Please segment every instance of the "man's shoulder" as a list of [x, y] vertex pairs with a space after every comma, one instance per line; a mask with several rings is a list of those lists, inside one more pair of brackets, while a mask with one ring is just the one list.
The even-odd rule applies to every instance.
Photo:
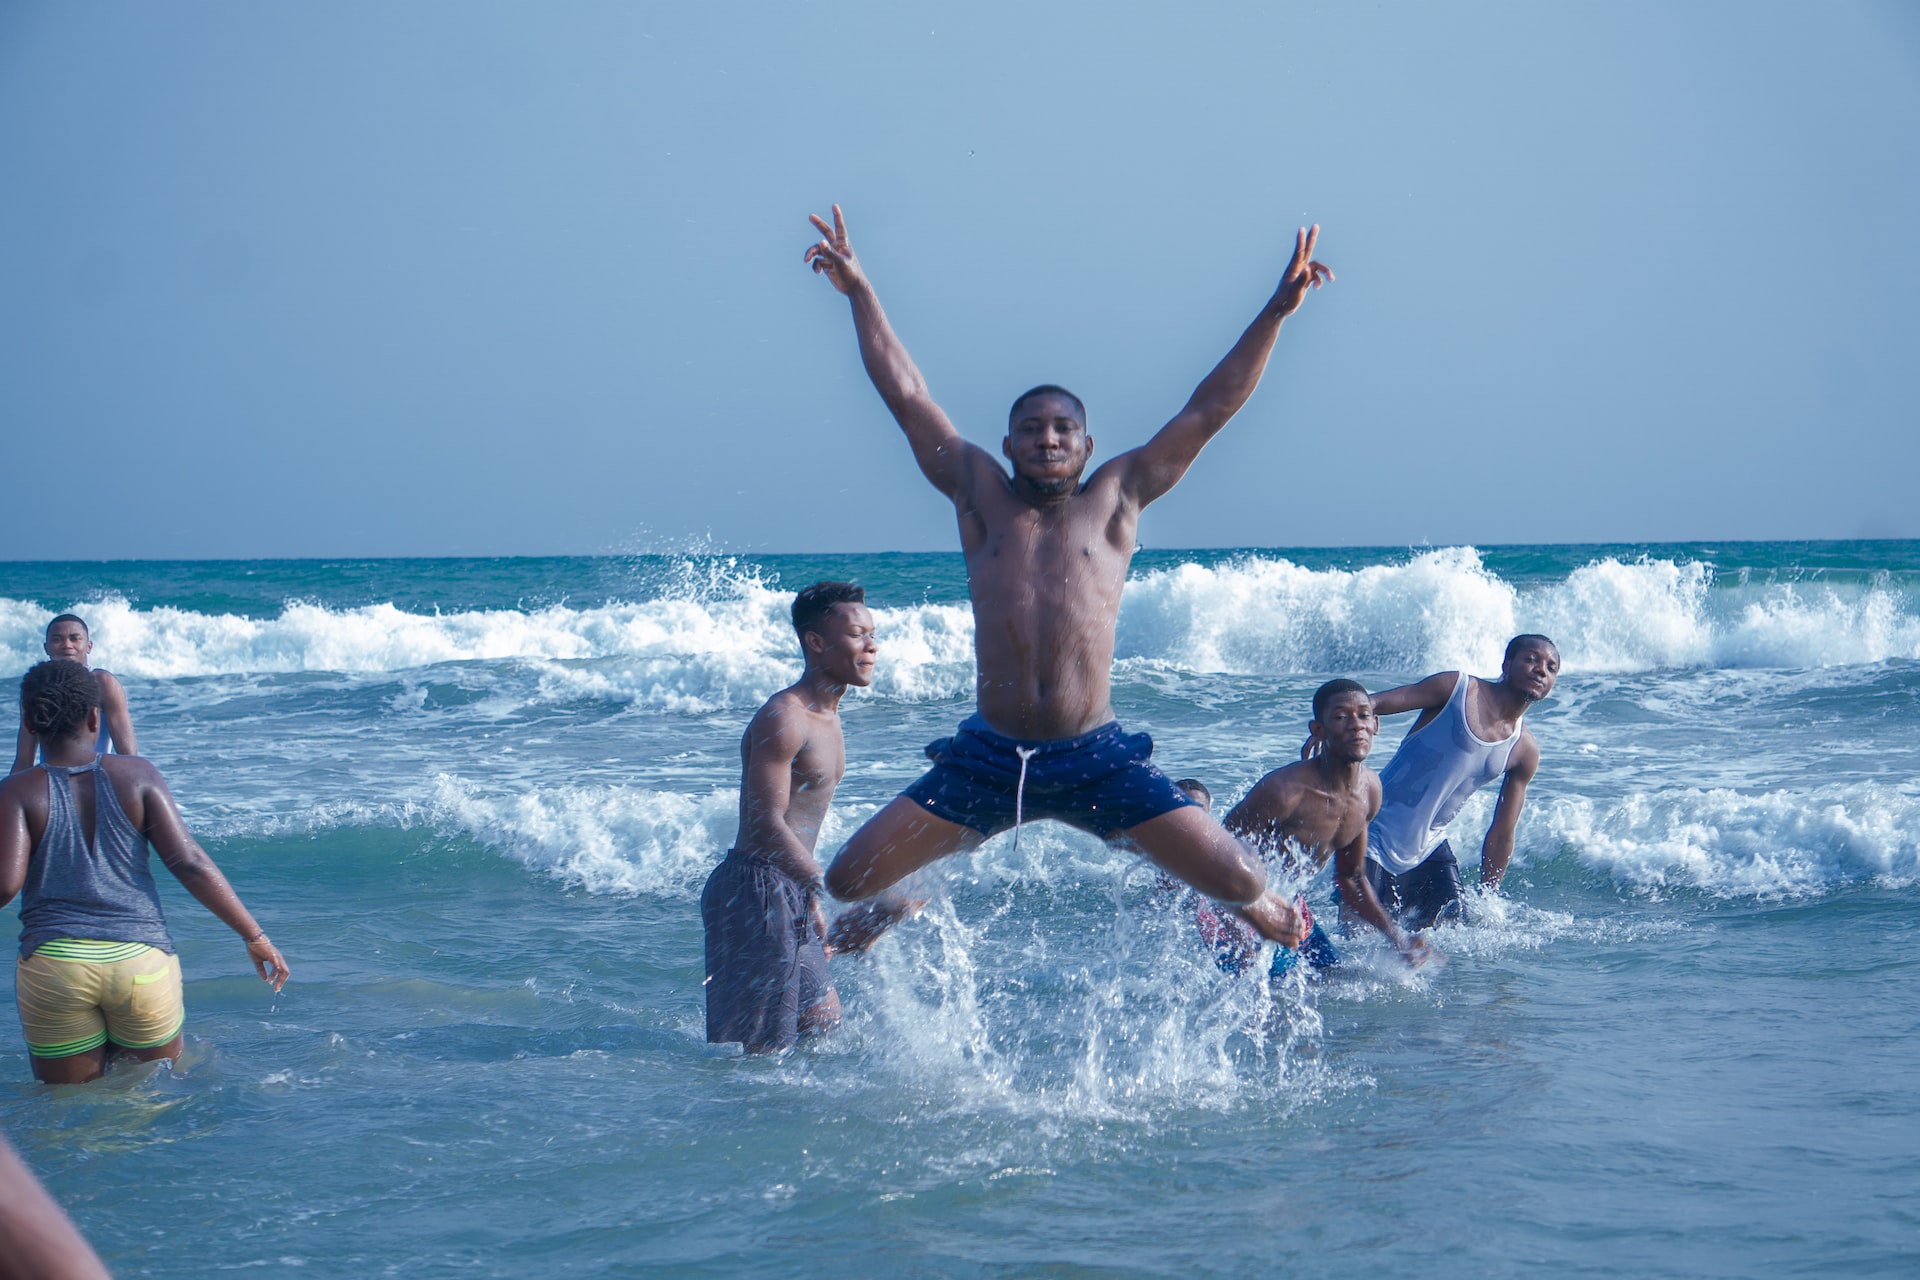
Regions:
[[761, 706], [752, 718], [751, 726], [764, 730], [805, 718], [807, 709], [796, 685], [781, 689], [770, 696]]
[[1248, 792], [1244, 803], [1268, 804], [1283, 798], [1304, 785], [1308, 785], [1316, 768], [1315, 761], [1309, 760], [1293, 762], [1272, 770], [1261, 777]]
[[763, 704], [750, 723], [749, 731], [772, 737], [786, 739], [790, 745], [802, 744], [812, 736], [825, 732], [839, 733], [838, 716], [830, 711], [817, 710], [809, 702], [798, 684], [776, 692]]
[[1530, 777], [1540, 763], [1541, 753], [1537, 740], [1528, 726], [1521, 724], [1519, 738], [1509, 754], [1505, 772]]

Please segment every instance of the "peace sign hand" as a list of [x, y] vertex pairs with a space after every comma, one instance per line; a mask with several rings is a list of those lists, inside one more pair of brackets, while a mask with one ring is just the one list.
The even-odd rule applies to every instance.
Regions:
[[1309, 288], [1318, 288], [1335, 278], [1329, 267], [1312, 259], [1320, 228], [1316, 225], [1299, 230], [1292, 259], [1273, 298], [1272, 307], [1278, 317], [1284, 319], [1300, 307]]
[[833, 205], [833, 226], [817, 215], [809, 215], [810, 221], [824, 238], [806, 249], [804, 259], [816, 273], [824, 275], [841, 294], [848, 294], [857, 286], [865, 283], [864, 273], [850, 244], [844, 216], [838, 204]]

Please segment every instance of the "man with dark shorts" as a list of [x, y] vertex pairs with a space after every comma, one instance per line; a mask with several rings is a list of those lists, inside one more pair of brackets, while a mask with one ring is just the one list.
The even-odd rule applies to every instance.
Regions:
[[1013, 472], [957, 433], [889, 323], [850, 243], [838, 206], [832, 224], [811, 218], [823, 238], [806, 249], [805, 260], [848, 298], [865, 369], [907, 438], [921, 471], [956, 507], [975, 624], [977, 714], [926, 750], [935, 766], [855, 833], [828, 870], [828, 886], [840, 898], [868, 898], [921, 868], [1032, 818], [1057, 819], [1108, 840], [1121, 838], [1200, 892], [1237, 908], [1268, 938], [1296, 942], [1303, 931], [1294, 905], [1267, 891], [1262, 863], [1152, 765], [1149, 736], [1124, 732], [1112, 716], [1110, 681], [1118, 613], [1141, 510], [1173, 488], [1205, 445], [1252, 396], [1284, 319], [1332, 273], [1311, 258], [1319, 228], [1301, 230], [1282, 282], [1229, 353], [1196, 389], [1184, 408], [1145, 445], [1119, 455], [1081, 480], [1094, 449], [1082, 401], [1058, 386], [1038, 386], [1015, 400], [1001, 449]]
[[1493, 819], [1483, 843], [1480, 876], [1482, 891], [1496, 891], [1509, 861], [1527, 789], [1539, 766], [1539, 746], [1521, 720], [1529, 707], [1552, 692], [1560, 669], [1560, 653], [1548, 636], [1529, 634], [1514, 637], [1506, 648], [1500, 680], [1488, 681], [1450, 670], [1372, 696], [1378, 716], [1418, 710], [1421, 714], [1381, 776], [1384, 802], [1368, 830], [1366, 874], [1375, 895], [1408, 930], [1462, 919], [1464, 896], [1458, 861], [1445, 836], [1446, 828], [1474, 792], [1497, 777], [1503, 780]]
[[860, 586], [824, 581], [799, 592], [791, 612], [805, 662], [798, 682], [772, 696], [755, 715], [743, 737], [739, 834], [736, 843], [707, 881], [700, 900], [705, 931], [707, 1036], [711, 1043], [741, 1042], [748, 1053], [772, 1052], [831, 1029], [839, 1022], [840, 1006], [826, 963], [832, 952], [859, 953], [912, 906], [895, 898], [845, 913], [829, 936], [820, 899], [823, 873], [813, 854], [821, 826], [846, 763], [838, 707], [847, 688], [870, 685], [877, 650], [874, 623]]
[[[1365, 687], [1349, 678], [1325, 682], [1313, 695], [1310, 734], [1322, 747], [1316, 756], [1267, 773], [1225, 817], [1225, 828], [1276, 857], [1300, 857], [1315, 871], [1333, 856], [1344, 922], [1362, 921], [1387, 937], [1410, 966], [1417, 967], [1431, 956], [1427, 944], [1400, 931], [1373, 893], [1365, 874], [1368, 826], [1381, 806], [1381, 779], [1366, 763], [1379, 723]], [[1300, 949], [1282, 949], [1275, 957], [1271, 976], [1285, 976], [1303, 957], [1315, 971], [1337, 966], [1339, 957], [1325, 931], [1316, 922]], [[1253, 950], [1252, 939], [1245, 939], [1233, 954]]]

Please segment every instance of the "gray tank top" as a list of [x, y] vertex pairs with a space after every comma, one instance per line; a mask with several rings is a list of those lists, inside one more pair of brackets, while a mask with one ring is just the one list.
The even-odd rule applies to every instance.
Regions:
[[1524, 729], [1517, 725], [1512, 736], [1499, 742], [1486, 742], [1472, 733], [1465, 710], [1471, 678], [1462, 671], [1448, 701], [1434, 721], [1405, 738], [1381, 775], [1383, 794], [1382, 807], [1369, 828], [1367, 855], [1391, 874], [1403, 874], [1419, 865], [1442, 839], [1446, 828], [1475, 791], [1503, 773]]
[[[120, 805], [111, 782], [96, 756], [94, 763], [75, 767], [37, 766], [47, 774], [49, 809], [46, 830], [30, 855], [21, 897], [21, 958], [28, 958], [44, 943], [61, 938], [144, 943], [171, 954], [174, 950], [150, 867], [150, 847], [145, 835], [134, 827]], [[75, 804], [72, 775], [91, 771], [95, 774], [94, 841], [88, 846]]]

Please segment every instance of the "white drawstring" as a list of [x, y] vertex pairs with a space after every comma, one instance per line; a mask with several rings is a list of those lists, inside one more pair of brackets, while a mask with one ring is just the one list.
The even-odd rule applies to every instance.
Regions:
[[1015, 749], [1021, 760], [1021, 768], [1016, 793], [1016, 812], [1015, 835], [1012, 852], [1017, 853], [1020, 839], [1020, 829], [1023, 823], [1023, 809], [1024, 787], [1027, 775], [1028, 763], [1040, 748], [1036, 747], [1029, 748], [1016, 745]]

